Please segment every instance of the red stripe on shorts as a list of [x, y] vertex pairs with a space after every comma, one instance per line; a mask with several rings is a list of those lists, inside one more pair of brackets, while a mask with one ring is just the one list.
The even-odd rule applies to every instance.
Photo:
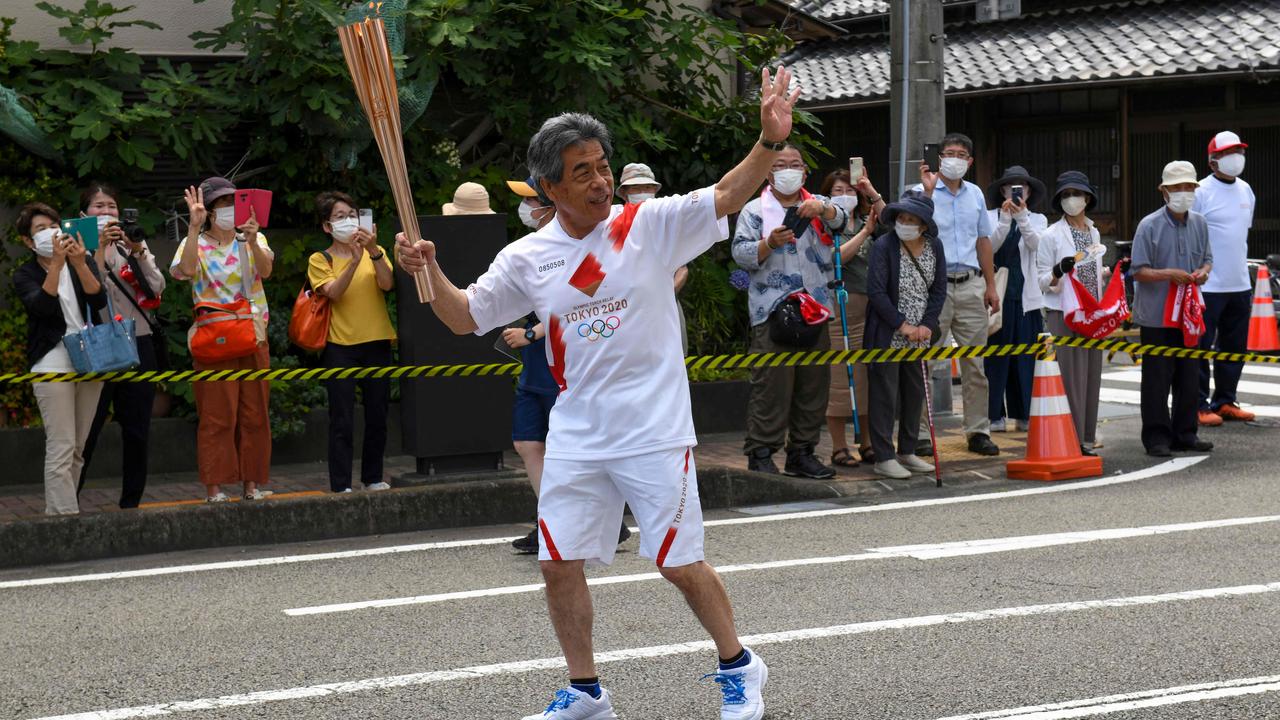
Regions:
[[670, 527], [663, 541], [656, 560], [656, 564], [660, 567], [664, 566], [665, 560], [677, 534], [678, 528]]
[[691, 456], [691, 448], [687, 448], [686, 453], [684, 459], [684, 472], [687, 476], [689, 469], [690, 460]]
[[544, 520], [539, 519], [538, 523], [546, 546], [551, 559], [558, 562], [562, 559], [554, 543]]

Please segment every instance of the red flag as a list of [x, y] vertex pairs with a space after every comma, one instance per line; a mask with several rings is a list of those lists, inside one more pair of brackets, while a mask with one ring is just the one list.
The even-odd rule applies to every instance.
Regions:
[[1182, 329], [1185, 347], [1196, 347], [1205, 331], [1205, 326], [1203, 317], [1204, 303], [1198, 284], [1179, 285], [1171, 282], [1164, 313], [1164, 326]]
[[1120, 327], [1130, 314], [1124, 289], [1123, 273], [1118, 269], [1113, 273], [1102, 299], [1097, 300], [1077, 278], [1074, 270], [1066, 276], [1070, 280], [1064, 286], [1062, 292], [1062, 307], [1066, 326], [1077, 334], [1094, 339], [1104, 338]]

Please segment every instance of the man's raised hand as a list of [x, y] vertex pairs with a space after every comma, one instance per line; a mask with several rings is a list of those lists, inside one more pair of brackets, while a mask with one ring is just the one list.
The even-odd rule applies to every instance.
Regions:
[[791, 88], [793, 74], [783, 66], [779, 66], [776, 75], [772, 75], [767, 67], [762, 72], [761, 121], [762, 139], [771, 142], [780, 142], [789, 138], [792, 128], [794, 107], [802, 91], [799, 87]]

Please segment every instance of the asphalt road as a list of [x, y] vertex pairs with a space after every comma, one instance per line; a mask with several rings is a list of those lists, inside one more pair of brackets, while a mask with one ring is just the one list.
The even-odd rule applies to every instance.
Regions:
[[[1136, 418], [1108, 423], [1105, 479], [1073, 484], [1001, 483], [933, 490], [931, 480], [886, 505], [809, 504], [774, 513], [740, 509], [709, 513], [708, 560], [723, 568], [741, 631], [771, 666], [767, 718], [1036, 718], [1280, 718], [1280, 514], [1278, 428], [1232, 426], [1204, 433], [1219, 446], [1207, 459], [1164, 465], [1139, 453]], [[298, 545], [204, 551], [0, 572], [0, 718], [70, 717], [101, 720], [175, 713], [196, 719], [298, 718], [517, 718], [540, 709], [565, 680], [540, 591], [536, 562], [511, 553], [502, 538], [524, 534], [528, 527], [508, 526]], [[675, 590], [653, 576], [632, 539], [612, 567], [591, 572], [591, 577], [642, 576], [593, 588], [600, 672], [622, 718], [715, 718], [720, 700], [715, 685], [698, 679], [714, 667], [705, 636]], [[334, 605], [408, 597], [417, 602], [375, 607]], [[309, 553], [368, 550], [353, 556], [298, 560]], [[448, 542], [390, 552], [387, 547]]]

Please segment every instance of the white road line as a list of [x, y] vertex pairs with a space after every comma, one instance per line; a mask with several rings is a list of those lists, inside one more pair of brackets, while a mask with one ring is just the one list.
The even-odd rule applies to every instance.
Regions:
[[[334, 552], [270, 557], [257, 559], [158, 567], [134, 570], [5, 581], [0, 581], [0, 589], [16, 588], [146, 577], [352, 558], [456, 548], [505, 544], [524, 536], [502, 537], [426, 543]], [[1177, 472], [1204, 460], [1207, 456], [1188, 456], [1170, 460], [1148, 468], [1101, 479], [1040, 486], [1017, 490], [873, 505], [705, 521], [704, 526], [709, 527], [802, 519], [996, 500], [1035, 495], [1064, 492], [1121, 484]]]
[[[776, 632], [743, 637], [742, 642], [751, 647], [850, 636], [890, 630], [901, 630], [995, 620], [1157, 605], [1178, 602], [1242, 597], [1280, 592], [1280, 582], [1195, 590], [1159, 594], [969, 611]], [[117, 720], [263, 704], [270, 702], [313, 698], [533, 672], [566, 667], [563, 657], [555, 657], [466, 667], [455, 669], [314, 685], [201, 699], [43, 717], [33, 720]], [[714, 651], [714, 643], [707, 639], [683, 643], [628, 649], [599, 653], [594, 657], [597, 664], [710, 652]]]
[[[1242, 395], [1259, 395], [1273, 397], [1280, 397], [1280, 383], [1242, 380], [1238, 383], [1237, 392]], [[1128, 371], [1122, 372], [1111, 372], [1102, 374], [1102, 380], [1108, 380], [1136, 384], [1141, 382], [1141, 374]]]
[[[1101, 390], [1100, 398], [1102, 402], [1129, 405], [1141, 405], [1140, 391], [1134, 390], [1122, 390], [1104, 386]], [[1280, 406], [1258, 405], [1242, 402], [1241, 407], [1254, 413], [1259, 417], [1280, 418]]]
[[[949, 542], [930, 544], [871, 548], [860, 554], [802, 558], [723, 566], [716, 568], [721, 575], [740, 572], [791, 568], [802, 566], [831, 565], [870, 560], [905, 558], [928, 560], [1042, 548], [1046, 547], [1265, 523], [1280, 521], [1280, 515], [1275, 515], [1149, 526]], [[396, 607], [539, 592], [544, 588], [544, 584], [526, 584], [444, 593], [313, 606], [282, 610], [288, 616], [295, 617], [346, 612], [368, 609]], [[660, 572], [589, 578], [588, 585], [597, 586], [661, 580]]]
[[939, 720], [1063, 720], [1192, 702], [1198, 702], [1270, 692], [1280, 691], [1280, 675], [1276, 675], [1199, 684], [1049, 704], [947, 717]]
[[[1266, 377], [1280, 377], [1280, 367], [1257, 363], [1245, 363], [1243, 370], [1244, 375], [1250, 375]], [[1109, 370], [1109, 372], [1130, 372], [1136, 374], [1140, 374], [1141, 370], [1141, 366], [1128, 366], [1118, 369]]]

